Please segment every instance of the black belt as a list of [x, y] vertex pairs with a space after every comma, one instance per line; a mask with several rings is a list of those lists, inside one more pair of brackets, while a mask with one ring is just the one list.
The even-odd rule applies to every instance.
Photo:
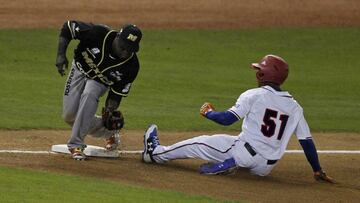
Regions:
[[[253, 156], [255, 156], [257, 154], [254, 150], [249, 143], [246, 142], [244, 145], [248, 152]], [[267, 163], [268, 165], [272, 165], [276, 163], [278, 161], [276, 160], [268, 160]]]

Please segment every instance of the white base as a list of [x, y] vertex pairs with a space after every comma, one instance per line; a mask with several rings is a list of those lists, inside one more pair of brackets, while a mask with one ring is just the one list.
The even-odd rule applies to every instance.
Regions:
[[[108, 151], [104, 149], [106, 148], [91, 145], [87, 145], [87, 148], [85, 148], [84, 152], [86, 156], [101, 157], [119, 157], [119, 152], [118, 150]], [[70, 153], [66, 144], [60, 144], [56, 145], [52, 145], [51, 150], [53, 152], [61, 153], [70, 154]]]

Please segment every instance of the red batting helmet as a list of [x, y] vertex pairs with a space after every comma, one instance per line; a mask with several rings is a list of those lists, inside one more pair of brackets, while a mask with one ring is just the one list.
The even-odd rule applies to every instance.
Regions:
[[267, 55], [258, 63], [252, 63], [251, 67], [257, 70], [257, 71], [256, 75], [258, 82], [271, 82], [280, 85], [285, 81], [288, 75], [288, 65], [286, 61], [280, 57], [275, 55]]

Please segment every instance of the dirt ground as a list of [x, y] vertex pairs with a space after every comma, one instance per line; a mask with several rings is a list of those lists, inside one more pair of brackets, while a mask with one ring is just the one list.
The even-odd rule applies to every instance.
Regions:
[[305, 27], [328, 26], [360, 26], [360, 2], [357, 0], [313, 0], [309, 1], [303, 0], [296, 1], [292, 0], [233, 0], [229, 1], [223, 0], [156, 0], [152, 1], [146, 0], [133, 0], [129, 1], [119, 0], [79, 0], [75, 1], [71, 0], [64, 0], [60, 2], [53, 0], [11, 0], [13, 1], [0, 0], [0, 27], [7, 28], [29, 28], [60, 27], [65, 20], [75, 19], [97, 23], [102, 23], [114, 26], [119, 26], [127, 22], [132, 22], [143, 28], [236, 28], [259, 27], [278, 27], [287, 26], [296, 27], [300, 26]]
[[[197, 170], [202, 161], [198, 160], [183, 160], [171, 162], [165, 165], [142, 164], [139, 154], [124, 154], [119, 158], [92, 158], [83, 162], [74, 161], [68, 154], [44, 154], [40, 155], [22, 154], [1, 154], [0, 155], [0, 163], [4, 166], [27, 168], [32, 170], [49, 171], [65, 174], [72, 174], [100, 178], [144, 187], [175, 190], [192, 194], [200, 194], [223, 199], [240, 199], [252, 202], [301, 202], [360, 202], [360, 154], [320, 154], [320, 159], [324, 169], [340, 183], [335, 185], [321, 184], [314, 181], [312, 177], [312, 171], [303, 154], [286, 154], [269, 176], [263, 178], [250, 175], [246, 170], [240, 170], [236, 174], [228, 176], [208, 176], [200, 175]], [[32, 130], [30, 131], [0, 131], [0, 138], [8, 142], [0, 142], [0, 150], [25, 150], [48, 151], [53, 144], [65, 144], [71, 131], [52, 131]], [[313, 135], [319, 150], [359, 150], [360, 137], [358, 134], [346, 133], [329, 134], [318, 133]], [[142, 141], [143, 131], [123, 131], [121, 150], [143, 150]], [[183, 133], [177, 132], [164, 132], [160, 130], [159, 135], [161, 143], [165, 145], [171, 144], [177, 141], [198, 135], [214, 133], [212, 132]], [[94, 145], [103, 146], [105, 141], [88, 137], [86, 143]], [[296, 139], [291, 139], [288, 149], [301, 149]], [[236, 133], [227, 132], [235, 136]]]
[[[59, 28], [65, 20], [74, 19], [107, 24], [116, 28], [129, 21], [144, 29], [172, 28], [213, 28], [217, 29], [230, 28], [283, 27], [360, 27], [360, 0], [320, 0], [304, 1], [282, 0], [255, 0], [251, 1], [241, 0], [226, 1], [222, 0], [199, 0], [195, 1], [187, 0], [157, 0], [153, 1], [143, 0], [122, 1], [108, 0], [99, 1], [93, 0], [64, 0], [60, 2], [52, 0], [16, 0], [10, 1], [0, 0], [0, 28]], [[85, 162], [75, 162], [67, 155], [46, 155], [12, 154], [0, 153], [0, 165], [25, 168], [37, 170], [96, 177], [124, 183], [152, 188], [169, 189], [194, 194], [200, 194], [218, 198], [247, 200], [254, 202], [360, 202], [360, 156], [356, 154], [319, 154], [322, 165], [327, 172], [339, 181], [338, 185], [318, 184], [312, 178], [312, 172], [303, 154], [286, 154], [268, 177], [262, 178], [249, 175], [246, 171], [240, 171], [231, 176], [204, 176], [197, 173], [198, 167], [202, 162], [198, 160], [187, 160], [175, 161], [166, 165], [141, 164], [139, 155], [124, 155], [116, 159], [93, 158]], [[66, 143], [70, 131], [54, 131], [33, 130], [29, 131], [0, 131], [0, 150], [12, 149], [29, 150], [49, 150], [51, 145]], [[351, 133], [316, 133], [314, 136], [319, 150], [359, 150], [360, 135]], [[122, 150], [142, 150], [142, 137], [143, 131], [125, 131], [122, 140]], [[192, 132], [181, 133], [160, 131], [160, 138], [163, 144], [171, 144], [180, 140], [202, 134], [214, 134], [215, 132]], [[88, 138], [86, 143], [103, 146], [103, 141]], [[296, 141], [292, 139], [288, 149], [301, 149]]]

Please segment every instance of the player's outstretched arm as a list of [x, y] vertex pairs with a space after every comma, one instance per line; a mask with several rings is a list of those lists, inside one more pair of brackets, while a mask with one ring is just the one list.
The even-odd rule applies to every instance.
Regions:
[[239, 119], [234, 114], [229, 111], [220, 112], [216, 112], [214, 109], [213, 105], [211, 103], [205, 102], [200, 109], [200, 114], [209, 119], [221, 125], [226, 125], [224, 126], [230, 125], [237, 121]]
[[330, 177], [322, 170], [318, 157], [317, 151], [314, 143], [312, 139], [306, 139], [302, 140], [299, 140], [300, 143], [303, 149], [307, 159], [311, 166], [313, 170], [314, 174], [314, 179], [321, 182], [336, 183], [334, 179]]

